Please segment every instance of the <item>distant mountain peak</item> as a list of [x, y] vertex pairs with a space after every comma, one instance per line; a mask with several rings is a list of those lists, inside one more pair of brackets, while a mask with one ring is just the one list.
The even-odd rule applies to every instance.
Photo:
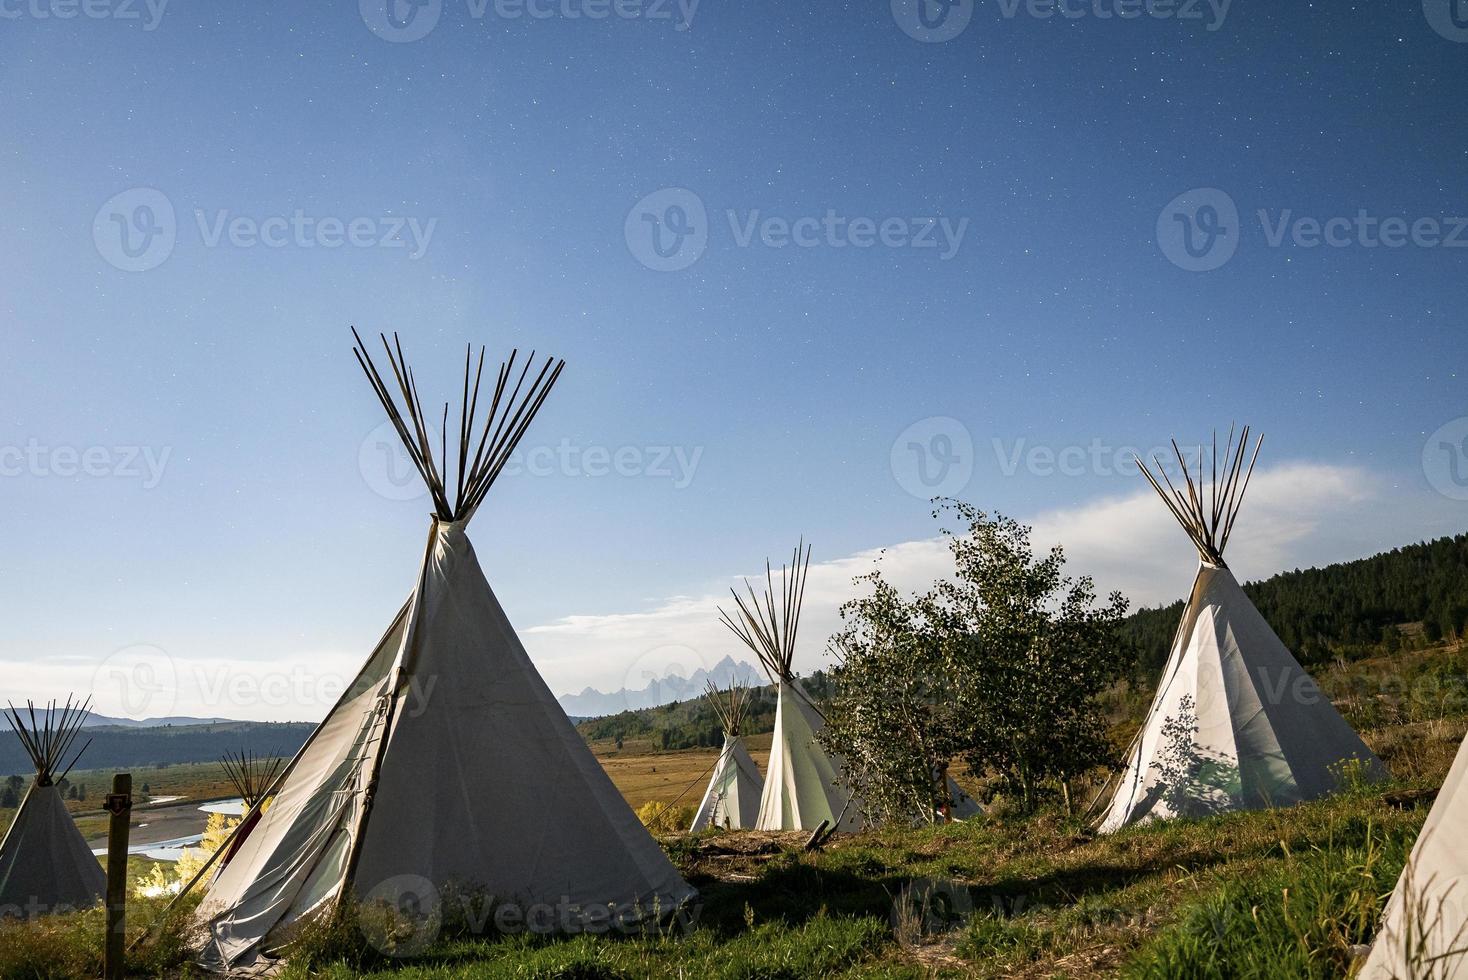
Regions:
[[625, 688], [619, 691], [605, 692], [589, 687], [576, 694], [562, 695], [557, 699], [568, 715], [580, 718], [595, 718], [630, 710], [639, 710], [692, 699], [703, 695], [708, 680], [722, 688], [736, 681], [760, 687], [767, 683], [762, 672], [755, 666], [726, 655], [710, 669], [698, 668], [688, 678], [671, 668], [663, 677], [650, 681], [645, 687], [638, 689]]

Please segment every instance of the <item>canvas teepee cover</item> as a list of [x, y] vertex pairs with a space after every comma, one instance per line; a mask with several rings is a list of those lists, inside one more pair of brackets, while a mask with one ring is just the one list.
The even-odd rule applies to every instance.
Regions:
[[722, 724], [724, 732], [724, 743], [706, 790], [689, 831], [695, 832], [711, 827], [730, 829], [749, 829], [755, 826], [764, 782], [742, 739], [741, 728], [749, 694], [747, 687], [734, 682], [727, 692], [720, 692], [710, 681], [707, 696]]
[[1437, 980], [1468, 980], [1468, 837], [1464, 831], [1468, 823], [1468, 739], [1464, 740], [1386, 908], [1383, 922], [1370, 955], [1356, 980], [1414, 980], [1420, 976]]
[[1174, 450], [1186, 481], [1186, 493], [1175, 488], [1158, 462], [1159, 479], [1139, 460], [1139, 467], [1193, 540], [1200, 554], [1200, 567], [1153, 702], [1099, 828], [1105, 833], [1138, 821], [1287, 805], [1320, 797], [1339, 788], [1341, 763], [1356, 759], [1368, 779], [1385, 776], [1385, 769], [1275, 634], [1241, 588], [1222, 556], [1258, 452], [1257, 441], [1246, 472], [1243, 466], [1249, 431], [1246, 426], [1236, 446], [1231, 433], [1221, 460], [1214, 444], [1210, 480], [1206, 482], [1203, 449], [1198, 449], [1197, 480], [1175, 444]]
[[74, 704], [69, 698], [63, 707], [53, 702], [40, 712], [29, 702], [25, 714], [10, 706], [8, 715], [14, 734], [21, 740], [37, 771], [8, 831], [0, 842], [0, 917], [32, 918], [39, 915], [86, 908], [100, 901], [105, 894], [106, 876], [97, 858], [92, 854], [67, 809], [57, 783], [65, 776], [86, 746], [66, 763], [65, 759], [88, 714], [88, 703]]
[[767, 562], [767, 590], [761, 598], [746, 581], [748, 600], [733, 591], [738, 617], [720, 610], [724, 624], [754, 651], [779, 690], [771, 751], [756, 825], [759, 830], [816, 829], [825, 820], [833, 830], [854, 831], [862, 826], [860, 807], [845, 785], [842, 760], [826, 752], [816, 739], [826, 721], [792, 671], [795, 642], [811, 550], [802, 543], [796, 549], [791, 569], [782, 568], [782, 586], [778, 606], [771, 569]]
[[351, 686], [278, 781], [272, 804], [212, 885], [200, 908], [213, 939], [206, 958], [226, 967], [244, 966], [288, 940], [293, 925], [344, 896], [402, 906], [405, 898], [428, 915], [443, 886], [454, 882], [527, 909], [552, 907], [563, 916], [627, 923], [669, 913], [694, 895], [605, 774], [535, 669], [484, 576], [464, 529], [561, 370], [548, 360], [522, 395], [529, 363], [509, 392], [514, 355], [503, 365], [476, 450], [478, 379], [466, 362], [457, 484], [441, 478], [411, 372], [398, 349], [387, 352], [411, 421], [405, 421], [359, 339], [356, 353], [434, 497], [435, 514], [416, 587]]

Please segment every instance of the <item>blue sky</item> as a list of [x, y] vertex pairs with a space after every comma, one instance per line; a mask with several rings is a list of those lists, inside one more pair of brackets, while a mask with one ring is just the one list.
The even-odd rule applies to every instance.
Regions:
[[[1287, 528], [1249, 577], [1465, 529], [1448, 455], [1424, 465], [1424, 448], [1466, 437], [1464, 248], [1432, 243], [1431, 227], [1468, 247], [1468, 131], [1462, 106], [1468, 34], [1419, 4], [1284, 4], [1242, 0], [1192, 19], [1098, 17], [1128, 0], [1102, 0], [1047, 19], [998, 1], [959, 4], [951, 41], [912, 38], [907, 2], [785, 5], [701, 1], [686, 24], [676, 5], [624, 4], [635, 16], [590, 17], [599, 0], [561, 0], [538, 9], [429, 0], [427, 35], [395, 42], [382, 5], [93, 2], [93, 16], [59, 17], [53, 0], [0, 2], [0, 263], [0, 464], [0, 528], [7, 627], [0, 636], [1, 694], [47, 694], [82, 685], [114, 652], [145, 644], [177, 663], [351, 670], [413, 583], [428, 505], [384, 497], [364, 445], [382, 417], [350, 354], [349, 328], [401, 331], [425, 392], [451, 393], [465, 341], [554, 352], [569, 364], [526, 445], [626, 452], [637, 475], [589, 475], [581, 463], [503, 478], [472, 528], [482, 563], [555, 690], [616, 686], [643, 652], [681, 644], [712, 660], [734, 650], [714, 633], [644, 630], [639, 616], [675, 611], [702, 625], [711, 597], [804, 534], [828, 561], [930, 538], [935, 530], [904, 445], [957, 436], [969, 475], [948, 488], [977, 503], [1094, 540], [1077, 521], [1146, 489], [1111, 465], [1004, 464], [1035, 449], [1148, 447], [1240, 420], [1262, 429]], [[964, 231], [952, 250], [826, 239], [776, 248], [739, 230], [826, 216]], [[1150, 602], [1183, 591], [1189, 552], [1173, 528], [1165, 574], [1133, 579], [1138, 535], [1098, 539], [1074, 554]], [[668, 201], [698, 203], [707, 244], [676, 272], [649, 268], [642, 210], [669, 221]], [[1174, 212], [1203, 229], [1202, 203], [1237, 208], [1212, 271], [1182, 269]], [[113, 217], [171, 229], [174, 244], [129, 272]], [[1369, 248], [1355, 218], [1426, 224], [1414, 244]], [[314, 718], [313, 706], [200, 703], [178, 698], [193, 713]], [[325, 247], [321, 223], [358, 220], [374, 245]], [[260, 245], [248, 229], [299, 213], [312, 230]], [[1334, 217], [1341, 246], [1294, 245]], [[68, 454], [91, 451], [96, 475], [73, 476]]]

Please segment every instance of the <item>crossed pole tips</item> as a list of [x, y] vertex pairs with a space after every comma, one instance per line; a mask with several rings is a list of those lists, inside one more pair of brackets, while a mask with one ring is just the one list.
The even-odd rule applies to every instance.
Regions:
[[90, 713], [91, 698], [76, 702], [69, 696], [63, 706], [52, 700], [41, 711], [38, 719], [36, 704], [28, 699], [24, 716], [9, 701], [7, 713], [13, 730], [31, 759], [36, 771], [35, 783], [42, 787], [53, 785], [66, 777], [81, 755], [90, 744], [90, 739], [63, 765], [64, 761]]
[[353, 326], [354, 355], [395, 428], [409, 456], [431, 493], [437, 517], [444, 522], [467, 521], [474, 513], [508, 461], [560, 375], [565, 361], [548, 356], [528, 386], [524, 385], [535, 360], [534, 350], [524, 362], [512, 391], [505, 395], [519, 355], [516, 348], [500, 366], [486, 415], [481, 422], [478, 413], [486, 349], [481, 345], [476, 364], [472, 344], [467, 344], [452, 501], [449, 494], [450, 460], [448, 438], [450, 404], [444, 403], [437, 456], [430, 435], [412, 367], [407, 362], [396, 332], [390, 345], [386, 334], [379, 335], [397, 390], [396, 396], [384, 379], [360, 335]]
[[730, 589], [737, 609], [737, 618], [719, 607], [721, 622], [756, 654], [772, 681], [778, 683], [792, 681], [795, 644], [810, 560], [811, 549], [802, 539], [795, 549], [788, 575], [786, 566], [782, 565], [780, 599], [777, 604], [770, 561], [766, 562], [767, 579], [763, 597], [757, 595], [749, 581], [745, 579], [748, 601], [734, 589]]
[[1234, 426], [1230, 429], [1221, 460], [1215, 431], [1212, 442], [1211, 453], [1206, 464], [1203, 444], [1198, 445], [1196, 462], [1191, 467], [1174, 439], [1171, 444], [1185, 484], [1186, 493], [1179, 489], [1168, 476], [1162, 461], [1152, 456], [1157, 476], [1141, 457], [1134, 457], [1139, 469], [1175, 518], [1188, 534], [1204, 561], [1221, 568], [1227, 568], [1223, 555], [1262, 445], [1263, 436], [1257, 437], [1246, 470], [1243, 465], [1251, 433], [1250, 426], [1244, 425], [1236, 444]]

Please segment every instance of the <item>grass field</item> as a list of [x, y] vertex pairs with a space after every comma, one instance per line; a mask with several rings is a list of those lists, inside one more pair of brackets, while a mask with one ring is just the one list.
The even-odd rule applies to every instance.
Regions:
[[[1344, 977], [1374, 925], [1431, 801], [1407, 791], [1429, 791], [1439, 785], [1468, 726], [1468, 703], [1449, 680], [1466, 676], [1461, 647], [1443, 647], [1333, 666], [1320, 674], [1324, 686], [1397, 776], [1390, 786], [1352, 786], [1331, 799], [1288, 809], [1139, 827], [1099, 838], [1079, 818], [1053, 809], [1024, 819], [999, 809], [966, 825], [917, 829], [891, 828], [838, 838], [820, 853], [804, 852], [805, 834], [721, 833], [664, 837], [663, 844], [700, 896], [692, 926], [663, 936], [626, 938], [486, 936], [450, 924], [426, 953], [408, 962], [385, 958], [368, 946], [327, 935], [306, 942], [286, 973], [349, 978], [366, 973], [402, 980], [447, 980], [451, 977], [598, 978], [973, 977]], [[74, 918], [5, 929], [0, 946], [0, 978], [90, 976], [97, 970], [100, 932], [93, 918]], [[651, 744], [628, 739], [619, 752], [613, 743], [593, 743], [596, 754], [633, 807], [653, 800], [696, 804], [714, 751], [653, 752]], [[159, 795], [219, 795], [209, 766], [135, 774]], [[152, 944], [138, 965], [140, 974], [176, 976], [191, 972], [186, 954]], [[1122, 690], [1113, 699], [1119, 716], [1136, 711], [1143, 694]], [[135, 930], [157, 913], [157, 903], [143, 902], [134, 915]], [[769, 737], [753, 739], [753, 755], [764, 766]], [[912, 895], [936, 894], [942, 901], [925, 906]]]

